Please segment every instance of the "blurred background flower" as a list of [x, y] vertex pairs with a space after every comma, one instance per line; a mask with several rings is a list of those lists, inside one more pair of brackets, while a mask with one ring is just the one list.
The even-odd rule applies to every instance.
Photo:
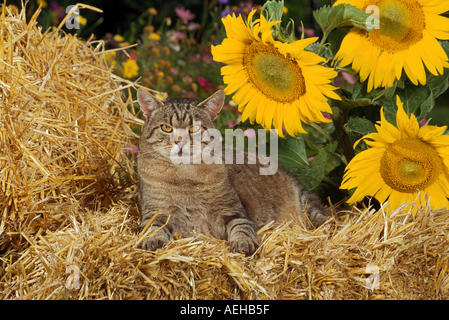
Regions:
[[182, 7], [180, 8], [175, 8], [174, 10], [176, 14], [180, 19], [184, 21], [184, 22], [193, 20], [195, 17], [195, 15], [191, 13], [191, 11]]
[[133, 78], [139, 75], [139, 68], [135, 60], [133, 59], [129, 59], [124, 62], [123, 65], [123, 77], [128, 78], [128, 79]]

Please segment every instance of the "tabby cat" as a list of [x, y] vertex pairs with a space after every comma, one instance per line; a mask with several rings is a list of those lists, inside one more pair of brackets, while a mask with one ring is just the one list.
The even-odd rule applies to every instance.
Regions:
[[[144, 240], [140, 245], [141, 249], [155, 250], [170, 241], [175, 232], [185, 237], [192, 236], [194, 232], [209, 234], [217, 238], [229, 241], [232, 251], [253, 254], [258, 247], [256, 230], [273, 220], [294, 219], [307, 225], [309, 221], [315, 226], [319, 226], [328, 218], [318, 197], [304, 189], [293, 176], [280, 166], [274, 175], [259, 175], [259, 169], [265, 165], [259, 164], [224, 164], [207, 164], [202, 161], [198, 165], [194, 162], [174, 164], [170, 157], [178, 153], [196, 137], [201, 137], [207, 129], [216, 128], [214, 121], [223, 106], [225, 95], [221, 89], [201, 103], [193, 99], [181, 98], [171, 98], [160, 101], [142, 88], [138, 89], [138, 101], [146, 119], [140, 136], [137, 167], [140, 180], [139, 197], [139, 207], [141, 214], [140, 232], [144, 229], [151, 218], [159, 211], [159, 214], [152, 224], [150, 233], [159, 229], [152, 237]], [[190, 143], [191, 156], [186, 155], [192, 160], [194, 156], [194, 143]], [[202, 149], [211, 142], [200, 141]], [[194, 125], [194, 121], [201, 121], [201, 126]], [[303, 214], [307, 210], [308, 220]]]

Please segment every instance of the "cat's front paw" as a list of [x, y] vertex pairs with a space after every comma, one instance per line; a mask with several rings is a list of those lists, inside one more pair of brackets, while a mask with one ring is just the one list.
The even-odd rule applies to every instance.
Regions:
[[154, 237], [147, 239], [143, 240], [138, 247], [139, 248], [145, 250], [154, 251], [158, 249], [163, 247], [164, 244], [168, 242], [168, 240], [163, 237], [154, 236]]
[[323, 208], [323, 210], [318, 210], [309, 214], [309, 219], [312, 224], [315, 228], [317, 228], [323, 224], [332, 217], [332, 212], [330, 208]]
[[259, 246], [258, 241], [248, 238], [246, 239], [241, 239], [233, 241], [232, 240], [230, 244], [231, 246], [231, 250], [234, 252], [241, 252], [246, 254], [247, 255], [251, 255], [256, 251]]

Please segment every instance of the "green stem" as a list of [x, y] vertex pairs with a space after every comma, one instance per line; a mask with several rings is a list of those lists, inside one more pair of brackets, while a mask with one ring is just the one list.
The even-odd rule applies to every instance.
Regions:
[[149, 18], [147, 24], [147, 26], [151, 26], [152, 24], [153, 19], [153, 15], [151, 14], [150, 13]]
[[310, 125], [311, 126], [316, 130], [322, 134], [330, 143], [334, 142], [334, 139], [318, 125], [317, 124], [312, 122]]
[[340, 189], [340, 185], [339, 185], [327, 177], [324, 177], [323, 180], [323, 182], [327, 182], [326, 183], [331, 185], [332, 186], [336, 189], [340, 191], [343, 191], [341, 190]]
[[320, 46], [318, 51], [318, 55], [322, 56], [321, 55], [321, 53], [324, 46], [326, 42], [327, 38], [329, 35], [330, 34], [325, 32], [323, 35], [323, 37], [320, 43]]
[[204, 0], [202, 16], [201, 23], [201, 28], [197, 34], [196, 40], [199, 44], [201, 41], [201, 37], [204, 32], [206, 25], [209, 11], [208, 6], [209, 8], [209, 2], [208, 0]]
[[338, 107], [332, 107], [333, 112], [331, 116], [333, 121], [336, 133], [340, 143], [341, 150], [346, 159], [347, 163], [348, 161], [348, 164], [355, 155], [352, 145], [349, 139], [349, 137], [346, 131], [345, 132], [343, 121], [342, 122], [340, 111]]

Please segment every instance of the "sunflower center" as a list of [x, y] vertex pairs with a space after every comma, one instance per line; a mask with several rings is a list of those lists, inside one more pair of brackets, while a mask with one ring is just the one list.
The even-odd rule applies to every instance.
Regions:
[[254, 41], [247, 49], [243, 61], [244, 66], [250, 81], [254, 86], [266, 96], [272, 100], [285, 103], [289, 103], [297, 99], [306, 93], [305, 81], [301, 69], [295, 61], [287, 54], [285, 58], [274, 46], [262, 44]]
[[379, 29], [373, 29], [367, 36], [374, 46], [381, 50], [391, 53], [396, 53], [405, 50], [422, 39], [422, 32], [425, 28], [425, 17], [421, 6], [417, 0], [369, 0], [366, 5], [375, 5], [379, 7], [379, 13], [380, 25]]
[[433, 184], [441, 173], [443, 168], [441, 160], [436, 150], [430, 145], [416, 138], [401, 139], [388, 146], [381, 160], [380, 171], [382, 177], [386, 184], [395, 190], [405, 193], [413, 193], [419, 190], [423, 190]]

